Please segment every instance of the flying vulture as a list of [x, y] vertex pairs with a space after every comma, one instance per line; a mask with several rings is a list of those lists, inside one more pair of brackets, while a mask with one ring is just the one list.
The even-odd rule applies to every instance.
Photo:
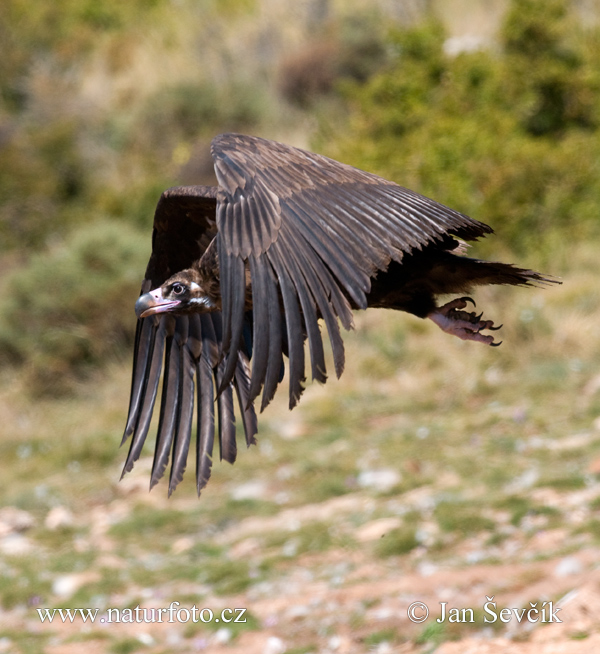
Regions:
[[[136, 307], [137, 321], [130, 404], [123, 442], [132, 437], [123, 475], [132, 469], [147, 436], [163, 370], [159, 423], [150, 485], [151, 489], [163, 475], [171, 458], [169, 495], [182, 479], [190, 446], [195, 398], [197, 393], [196, 481], [199, 494], [210, 477], [215, 432], [218, 439], [221, 459], [234, 463], [236, 455], [235, 395], [247, 445], [255, 442], [257, 420], [253, 403], [262, 391], [261, 411], [269, 404], [283, 376], [285, 356], [289, 364], [289, 407], [294, 408], [304, 390], [306, 340], [312, 380], [326, 382], [326, 367], [320, 321], [325, 323], [338, 378], [344, 370], [344, 350], [339, 326], [352, 328], [352, 310], [373, 307], [395, 309], [433, 320], [442, 330], [463, 339], [495, 346], [492, 321], [465, 310], [471, 299], [463, 296], [474, 286], [493, 284], [524, 285], [554, 281], [528, 269], [463, 256], [464, 243], [493, 232], [489, 226], [383, 178], [317, 154], [269, 140], [237, 134], [222, 134], [213, 139], [211, 149], [218, 185], [174, 187], [163, 192], [155, 212], [151, 255]], [[436, 295], [452, 293], [462, 296], [438, 307]]]

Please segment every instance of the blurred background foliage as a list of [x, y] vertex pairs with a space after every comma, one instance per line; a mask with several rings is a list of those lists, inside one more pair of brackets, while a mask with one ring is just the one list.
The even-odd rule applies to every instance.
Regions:
[[528, 263], [560, 273], [563, 242], [599, 238], [600, 176], [600, 29], [583, 24], [565, 0], [510, 0], [493, 41], [478, 45], [455, 43], [425, 1], [418, 16], [388, 16], [376, 3], [333, 11], [327, 1], [307, 4], [297, 26], [275, 29], [270, 4], [241, 0], [169, 3], [164, 0], [137, 0], [132, 3], [6, 0], [2, 8], [0, 76], [0, 263], [4, 272], [0, 300], [0, 361], [27, 367], [35, 392], [70, 387], [64, 380], [130, 345], [134, 314], [130, 310], [149, 249], [152, 212], [162, 188], [181, 183], [212, 183], [213, 175], [208, 146], [214, 133], [240, 131], [287, 140], [383, 175], [493, 225], [500, 237], [478, 245], [480, 254], [527, 254]]

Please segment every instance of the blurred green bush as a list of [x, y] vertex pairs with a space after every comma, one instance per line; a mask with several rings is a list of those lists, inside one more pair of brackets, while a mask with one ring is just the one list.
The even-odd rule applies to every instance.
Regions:
[[27, 265], [12, 273], [5, 282], [0, 304], [0, 361], [24, 366], [31, 391], [35, 393], [59, 394], [72, 389], [93, 366], [115, 359], [123, 348], [132, 344], [135, 325], [132, 303], [139, 293], [140, 281], [149, 256], [149, 240], [132, 227], [111, 222], [98, 222], [78, 229], [62, 243], [45, 252], [33, 255]]
[[321, 144], [331, 155], [383, 175], [491, 224], [510, 248], [520, 252], [543, 249], [548, 257], [565, 237], [574, 240], [599, 235], [597, 214], [600, 203], [600, 32], [572, 21], [562, 0], [513, 0], [501, 28], [499, 50], [463, 52], [455, 56], [444, 55], [444, 29], [434, 20], [407, 30], [391, 30], [387, 46], [395, 55], [387, 68], [363, 82], [344, 82], [340, 90], [349, 106], [347, 122], [323, 125]]
[[363, 83], [382, 68], [388, 60], [388, 51], [385, 40], [386, 29], [386, 21], [381, 15], [373, 11], [365, 10], [343, 17], [339, 22], [326, 24], [326, 29], [281, 61], [278, 72], [278, 92], [287, 102], [304, 110], [313, 112], [323, 98], [330, 98], [335, 95], [335, 87], [341, 80], [355, 80]]

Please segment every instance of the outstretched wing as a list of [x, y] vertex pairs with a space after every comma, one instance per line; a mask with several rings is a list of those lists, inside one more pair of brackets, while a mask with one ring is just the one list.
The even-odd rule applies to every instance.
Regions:
[[344, 370], [344, 352], [338, 321], [347, 329], [352, 326], [351, 306], [365, 309], [372, 276], [405, 254], [451, 234], [470, 241], [492, 231], [490, 227], [394, 183], [322, 156], [260, 138], [231, 134], [218, 135], [210, 146], [219, 185], [217, 215], [219, 260], [224, 328], [223, 349], [227, 354], [223, 381], [231, 379], [237, 367], [237, 354], [242, 343], [247, 267], [251, 277], [253, 316], [253, 360], [249, 399], [254, 400], [263, 388], [261, 411], [271, 400], [279, 382], [283, 351], [288, 350], [290, 383], [290, 409], [296, 404], [303, 390], [305, 375], [304, 341], [308, 338], [312, 378], [325, 382], [326, 376], [323, 344], [317, 319], [322, 318], [328, 330], [337, 376]]
[[[195, 376], [197, 389], [197, 445], [196, 468], [198, 494], [210, 478], [215, 430], [215, 400], [217, 400], [218, 434], [221, 458], [233, 463], [236, 457], [235, 418], [233, 396], [234, 389], [238, 398], [247, 444], [255, 442], [257, 420], [249, 398], [250, 384], [248, 358], [242, 350], [237, 351], [235, 369], [227, 382], [223, 381], [224, 364], [221, 360], [222, 314], [216, 313], [187, 316], [152, 316], [139, 320], [136, 331], [130, 405], [123, 441], [132, 436], [131, 443], [123, 474], [131, 470], [141, 451], [149, 430], [164, 362], [164, 370], [159, 421], [151, 480], [151, 488], [160, 480], [172, 458], [169, 486], [169, 495], [183, 477], [190, 445], [194, 408]], [[189, 267], [200, 258], [216, 234], [216, 187], [193, 186], [170, 188], [162, 194], [155, 212], [151, 255], [142, 286], [142, 294], [158, 287], [173, 274]], [[225, 388], [218, 398], [215, 390], [216, 386]]]

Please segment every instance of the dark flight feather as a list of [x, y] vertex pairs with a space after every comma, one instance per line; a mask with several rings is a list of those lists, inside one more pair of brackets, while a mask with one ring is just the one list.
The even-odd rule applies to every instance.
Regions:
[[[137, 321], [129, 412], [123, 440], [133, 437], [123, 473], [131, 470], [147, 437], [164, 362], [161, 404], [151, 483], [156, 484], [171, 462], [169, 494], [182, 479], [191, 441], [194, 401], [197, 394], [196, 481], [199, 494], [210, 478], [215, 436], [219, 442], [221, 458], [232, 463], [237, 455], [236, 424], [241, 425], [248, 446], [256, 441], [257, 421], [253, 403], [262, 391], [261, 411], [270, 403], [282, 378], [284, 355], [289, 361], [289, 405], [293, 408], [303, 392], [306, 376], [305, 345], [308, 341], [311, 378], [323, 383], [327, 378], [321, 320], [327, 329], [337, 377], [343, 372], [345, 359], [340, 323], [347, 330], [353, 326], [352, 311], [370, 306], [394, 308], [425, 317], [436, 308], [436, 294], [464, 292], [477, 283], [525, 285], [555, 281], [530, 270], [458, 256], [456, 239], [474, 240], [493, 232], [489, 226], [385, 179], [319, 155], [256, 137], [225, 133], [213, 139], [211, 150], [219, 187], [176, 187], [163, 192], [155, 212], [151, 255], [142, 286], [142, 299], [181, 271], [194, 270], [206, 285], [205, 294], [212, 304], [173, 310], [177, 317], [150, 315]], [[234, 393], [242, 420], [236, 422]]]

